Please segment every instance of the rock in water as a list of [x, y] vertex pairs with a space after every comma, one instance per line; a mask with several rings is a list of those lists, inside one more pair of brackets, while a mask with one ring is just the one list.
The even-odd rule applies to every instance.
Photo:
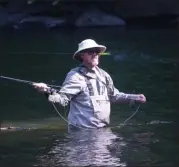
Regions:
[[58, 27], [59, 26], [63, 26], [66, 22], [66, 20], [62, 19], [55, 18], [51, 17], [39, 16], [30, 16], [32, 17], [27, 17], [21, 20], [21, 21], [18, 23], [22, 25], [26, 23], [32, 23], [30, 24], [40, 23], [44, 25], [45, 27], [50, 28]]
[[126, 25], [126, 22], [122, 19], [112, 15], [107, 14], [103, 12], [98, 9], [92, 9], [88, 10], [82, 14], [82, 15], [78, 17], [75, 23], [75, 26], [78, 27], [85, 27], [102, 26], [122, 26]]

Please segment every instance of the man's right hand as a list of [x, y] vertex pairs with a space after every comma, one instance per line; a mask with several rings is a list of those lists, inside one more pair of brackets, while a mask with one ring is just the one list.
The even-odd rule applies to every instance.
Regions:
[[34, 88], [35, 88], [40, 92], [44, 93], [49, 92], [47, 91], [51, 88], [46, 85], [48, 84], [42, 83], [33, 83]]

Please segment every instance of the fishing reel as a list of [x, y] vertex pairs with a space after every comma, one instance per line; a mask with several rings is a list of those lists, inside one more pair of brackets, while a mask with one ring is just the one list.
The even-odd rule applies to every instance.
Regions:
[[50, 96], [48, 95], [52, 95], [55, 94], [59, 92], [58, 90], [53, 88], [48, 88], [50, 89], [46, 89], [48, 90], [44, 93], [47, 98]]

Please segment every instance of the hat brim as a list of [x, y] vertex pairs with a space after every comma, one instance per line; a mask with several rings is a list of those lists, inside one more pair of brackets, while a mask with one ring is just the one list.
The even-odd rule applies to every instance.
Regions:
[[98, 48], [100, 49], [100, 53], [98, 54], [104, 53], [106, 51], [106, 47], [103, 45], [97, 45], [97, 46], [85, 48], [85, 49], [78, 50], [74, 53], [73, 58], [75, 60], [82, 62], [81, 55], [80, 53], [85, 50], [87, 49]]

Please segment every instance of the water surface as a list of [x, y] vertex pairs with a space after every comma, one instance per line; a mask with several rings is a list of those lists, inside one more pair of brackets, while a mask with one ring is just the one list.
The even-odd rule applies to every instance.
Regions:
[[[95, 131], [85, 131], [73, 133], [68, 133], [67, 123], [61, 119], [50, 103], [48, 103], [46, 97], [34, 90], [30, 85], [0, 79], [0, 115], [2, 126], [14, 126], [19, 127], [18, 131], [12, 132], [1, 132], [0, 145], [0, 166], [6, 167], [15, 166], [22, 167], [35, 166], [140, 166], [176, 166], [178, 163], [179, 148], [177, 128], [179, 119], [178, 108], [178, 84], [179, 51], [178, 47], [179, 41], [179, 34], [177, 29], [152, 28], [152, 29], [133, 28], [129, 29], [105, 28], [101, 29], [87, 29], [71, 30], [69, 29], [51, 32], [19, 32], [3, 33], [0, 40], [1, 46], [0, 51], [1, 55], [0, 67], [1, 75], [33, 81], [43, 82], [57, 85], [61, 85], [65, 77], [67, 72], [78, 64], [76, 61], [72, 60], [72, 55], [77, 49], [77, 45], [82, 39], [91, 38], [95, 39], [98, 43], [106, 45], [111, 55], [101, 57], [101, 61], [100, 66], [111, 74], [116, 87], [121, 91], [128, 93], [142, 93], [146, 95], [148, 103], [140, 105], [139, 112], [122, 127], [122, 123], [138, 108], [138, 104], [131, 106], [125, 104], [112, 106], [111, 121], [112, 128]], [[59, 112], [66, 118], [67, 111], [63, 107], [57, 106]]]

